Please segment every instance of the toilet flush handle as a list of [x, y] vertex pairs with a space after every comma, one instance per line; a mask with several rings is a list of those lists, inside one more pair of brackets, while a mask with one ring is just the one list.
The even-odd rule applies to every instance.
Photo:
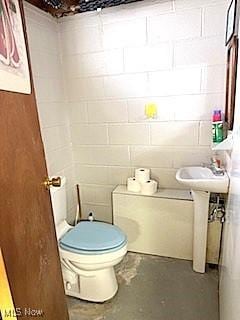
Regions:
[[61, 177], [55, 177], [51, 178], [47, 177], [44, 181], [43, 183], [47, 191], [48, 190], [49, 190], [51, 186], [56, 187], [60, 187], [61, 185]]

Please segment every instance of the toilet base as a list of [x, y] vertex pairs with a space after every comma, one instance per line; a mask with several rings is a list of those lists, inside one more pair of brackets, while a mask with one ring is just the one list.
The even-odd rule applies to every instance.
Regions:
[[63, 270], [63, 274], [65, 289], [65, 293], [70, 296], [71, 296], [85, 300], [95, 302], [102, 302], [106, 301], [110, 299], [117, 293], [118, 289], [118, 284], [113, 266], [105, 269], [85, 272], [80, 270], [77, 276], [78, 280], [78, 283], [74, 285], [71, 284], [67, 276]]
[[92, 255], [70, 252], [59, 247], [64, 284], [66, 294], [81, 299], [94, 302], [103, 302], [109, 300], [117, 293], [118, 285], [115, 273], [114, 266], [121, 262], [127, 251], [127, 243], [124, 246], [113, 252], [109, 252], [101, 254]]

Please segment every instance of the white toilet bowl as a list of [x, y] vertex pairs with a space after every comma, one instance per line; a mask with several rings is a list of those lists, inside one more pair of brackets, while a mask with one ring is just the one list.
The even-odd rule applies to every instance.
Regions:
[[66, 221], [67, 212], [66, 207], [66, 189], [65, 191], [66, 178], [62, 176], [61, 183], [61, 187], [52, 187], [50, 190], [52, 202], [54, 218], [55, 223], [61, 261], [65, 290], [66, 294], [75, 297], [90, 301], [101, 302], [111, 299], [117, 292], [118, 286], [115, 274], [113, 267], [122, 260], [127, 251], [127, 239], [125, 234], [117, 227], [106, 223], [94, 221], [82, 221], [75, 227], [70, 226]]
[[114, 266], [122, 260], [127, 251], [127, 242], [126, 237], [122, 231], [117, 227], [112, 225], [101, 222], [93, 222], [83, 221], [73, 228], [69, 226], [70, 232], [63, 235], [59, 241], [59, 248], [62, 266], [64, 283], [66, 294], [89, 301], [102, 302], [111, 299], [116, 293], [118, 289], [118, 285], [114, 269]]

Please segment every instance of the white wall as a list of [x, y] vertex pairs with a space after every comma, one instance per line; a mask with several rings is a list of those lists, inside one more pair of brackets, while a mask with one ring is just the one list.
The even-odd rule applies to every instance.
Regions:
[[221, 268], [220, 287], [220, 320], [239, 320], [240, 310], [240, 252], [240, 64], [238, 61], [238, 72], [235, 114], [234, 131], [234, 147], [232, 153], [227, 154], [229, 163], [230, 185], [226, 214], [226, 221], [224, 225]]
[[73, 182], [73, 168], [71, 144], [70, 135], [67, 105], [65, 96], [59, 51], [58, 34], [58, 24], [56, 20], [48, 15], [24, 2], [28, 38], [30, 50], [30, 55], [37, 101], [42, 137], [43, 139], [47, 165], [49, 176], [66, 175], [68, 179], [68, 206], [69, 218], [71, 221], [71, 215], [74, 210], [74, 203], [72, 194]]
[[[211, 113], [214, 108], [223, 108], [224, 102], [225, 54], [224, 42], [227, 1], [213, 0], [198, 1], [194, 0], [177, 0], [175, 1], [146, 1], [104, 10], [100, 13], [79, 14], [73, 17], [67, 17], [59, 20], [62, 59], [70, 118], [76, 179], [81, 185], [84, 214], [94, 210], [98, 218], [111, 221], [111, 192], [116, 184], [125, 183], [127, 177], [132, 175], [135, 167], [144, 166], [151, 168], [153, 177], [159, 181], [159, 187], [180, 188], [175, 179], [176, 169], [183, 165], [198, 165], [204, 162], [208, 162], [211, 155], [210, 145], [211, 141]], [[154, 120], [146, 120], [144, 116], [144, 104], [149, 101], [155, 101], [158, 105], [158, 117]]]
[[[160, 187], [177, 187], [174, 176], [177, 167], [187, 164], [198, 164], [209, 159], [211, 134], [210, 125], [212, 109], [216, 107], [222, 108], [224, 103], [224, 40], [226, 1], [202, 0], [178, 0], [164, 2], [156, 1], [154, 5], [149, 5], [149, 1], [106, 10], [102, 13], [81, 14], [74, 17], [61, 19], [59, 25], [54, 19], [25, 3], [26, 20], [42, 135], [44, 140], [49, 175], [65, 174], [69, 179], [68, 196], [69, 213], [74, 212], [73, 188], [75, 175], [76, 181], [81, 183], [84, 213], [94, 209], [102, 219], [109, 220], [111, 215], [110, 191], [117, 183], [124, 183], [127, 177], [132, 174], [135, 166], [148, 166], [152, 168], [153, 176], [159, 179]], [[239, 257], [240, 247], [240, 149], [240, 98], [237, 94], [235, 125], [235, 144], [233, 152], [229, 157], [231, 181], [223, 239], [223, 251], [220, 290], [220, 309], [221, 320], [238, 320], [240, 312], [240, 261]], [[143, 113], [145, 101], [158, 101], [158, 119], [151, 121], [145, 121]], [[75, 170], [73, 175], [71, 151], [71, 139], [73, 143]], [[61, 73], [60, 52], [63, 52], [64, 74]], [[60, 50], [57, 39], [59, 30], [63, 46]], [[67, 89], [67, 100], [64, 94], [63, 78]], [[71, 126], [71, 138], [69, 134], [69, 118]], [[236, 92], [240, 91], [240, 80]]]

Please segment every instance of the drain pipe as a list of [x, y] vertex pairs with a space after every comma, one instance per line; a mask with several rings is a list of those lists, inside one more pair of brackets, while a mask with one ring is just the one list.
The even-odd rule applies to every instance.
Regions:
[[[224, 223], [225, 219], [225, 205], [223, 200], [221, 199], [219, 194], [216, 194], [215, 202], [212, 204], [212, 208], [210, 208], [209, 213], [208, 222], [211, 223], [215, 221], [219, 221], [222, 223]], [[211, 206], [211, 201], [210, 204]]]

